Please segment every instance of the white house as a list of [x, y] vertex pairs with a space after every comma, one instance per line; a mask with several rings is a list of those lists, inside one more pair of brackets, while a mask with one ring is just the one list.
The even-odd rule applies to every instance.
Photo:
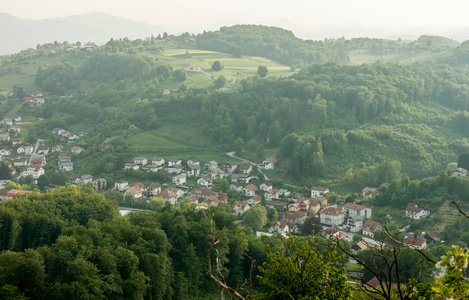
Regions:
[[79, 154], [80, 154], [83, 150], [84, 149], [78, 146], [73, 146], [70, 151], [72, 152], [70, 153]]
[[277, 159], [273, 158], [265, 158], [260, 166], [261, 167], [266, 170], [270, 170], [275, 168], [275, 164], [277, 163]]
[[178, 174], [182, 173], [183, 169], [182, 165], [176, 164], [178, 165], [172, 165], [167, 168], [167, 172], [170, 174]]
[[149, 164], [145, 165], [142, 169], [150, 172], [157, 172], [162, 169], [162, 166], [161, 166], [154, 164]]
[[60, 164], [60, 167], [63, 171], [68, 172], [73, 171], [74, 165], [72, 162], [64, 162]]
[[121, 179], [115, 182], [115, 189], [121, 191], [126, 191], [124, 190], [128, 189], [129, 185], [127, 181], [125, 180]]
[[200, 170], [200, 161], [196, 159], [190, 159], [187, 161], [187, 165], [188, 167], [193, 166], [198, 166]]
[[198, 176], [200, 173], [200, 165], [194, 164], [190, 164], [192, 165], [188, 165], [187, 169], [185, 170], [188, 176]]
[[179, 186], [185, 184], [186, 182], [186, 175], [184, 174], [178, 174], [180, 175], [173, 176], [172, 179], [172, 183]]
[[138, 165], [143, 166], [147, 165], [147, 158], [143, 157], [134, 157], [133, 162], [134, 164]]
[[17, 115], [13, 115], [10, 117], [14, 122], [15, 120], [15, 123], [21, 122], [22, 120], [21, 116]]
[[260, 190], [264, 191], [268, 191], [272, 189], [273, 187], [272, 183], [268, 182], [270, 181], [265, 181], [267, 182], [262, 183], [259, 188]]
[[138, 186], [132, 186], [127, 189], [124, 194], [124, 198], [127, 195], [132, 194], [136, 199], [144, 197], [143, 196], [143, 190]]
[[10, 141], [10, 137], [9, 133], [3, 133], [5, 134], [0, 134], [0, 141]]
[[331, 226], [336, 225], [340, 225], [344, 223], [345, 214], [342, 208], [343, 207], [328, 207], [320, 212], [320, 220], [322, 224]]
[[323, 196], [330, 191], [329, 190], [328, 188], [327, 188], [315, 186], [312, 187], [311, 188], [311, 197], [314, 198], [318, 197]]
[[288, 232], [291, 233], [295, 232], [297, 227], [295, 223], [293, 222], [292, 222], [281, 220], [277, 221], [275, 221], [271, 222], [269, 232], [272, 233], [277, 233], [284, 234]]
[[424, 238], [420, 237], [406, 237], [404, 240], [404, 244], [407, 245], [412, 248], [417, 249], [423, 250], [427, 248], [427, 244]]
[[451, 176], [455, 177], [459, 177], [466, 178], [468, 177], [468, 170], [467, 170], [463, 168], [459, 168], [455, 169]]
[[256, 185], [250, 184], [248, 185], [242, 189], [242, 190], [243, 195], [250, 197], [252, 197], [256, 195], [256, 191], [259, 189], [255, 186]]
[[362, 190], [361, 194], [363, 198], [368, 198], [377, 193], [378, 192], [378, 188], [366, 187]]
[[415, 220], [420, 220], [425, 217], [429, 215], [430, 215], [430, 211], [424, 209], [417, 206], [417, 204], [413, 203], [408, 203], [408, 205], [405, 213], [406, 217], [411, 218]]
[[291, 195], [289, 194], [291, 194], [289, 190], [285, 189], [279, 189], [279, 196], [283, 196], [287, 197]]
[[218, 163], [215, 161], [211, 161], [205, 164], [205, 169], [212, 172], [216, 172], [218, 168]]
[[168, 166], [171, 167], [176, 165], [180, 165], [182, 164], [182, 160], [180, 159], [170, 159], [168, 162]]
[[252, 169], [252, 165], [248, 164], [240, 164], [238, 168], [239, 168], [240, 172], [245, 175], [249, 175], [251, 173]]
[[370, 220], [366, 220], [366, 221], [363, 225], [363, 235], [369, 236], [373, 238], [377, 230], [381, 230], [383, 228], [381, 224], [379, 222]]
[[63, 146], [61, 145], [54, 145], [51, 150], [53, 154], [53, 152], [61, 152], [63, 150]]
[[25, 177], [29, 175], [32, 175], [34, 179], [37, 179], [46, 172], [44, 170], [41, 166], [27, 166], [26, 168], [25, 166], [25, 170], [23, 173], [23, 177]]
[[347, 216], [354, 217], [360, 217], [364, 219], [362, 220], [365, 220], [371, 217], [372, 212], [371, 208], [368, 208], [362, 205], [361, 205], [354, 203], [347, 203], [342, 206]]
[[232, 213], [237, 216], [242, 216], [250, 207], [250, 205], [245, 201], [235, 201], [233, 205], [233, 209]]
[[0, 151], [0, 155], [2, 156], [6, 156], [11, 154], [11, 151], [7, 149], [1, 149]]
[[272, 201], [272, 199], [278, 199], [278, 191], [275, 189], [271, 189], [269, 190], [264, 193], [264, 197], [266, 201]]
[[147, 193], [151, 196], [155, 196], [160, 193], [161, 193], [161, 184], [157, 183], [151, 183], [147, 188]]
[[208, 187], [212, 186], [212, 178], [208, 175], [202, 177], [197, 180], [197, 184], [201, 186]]

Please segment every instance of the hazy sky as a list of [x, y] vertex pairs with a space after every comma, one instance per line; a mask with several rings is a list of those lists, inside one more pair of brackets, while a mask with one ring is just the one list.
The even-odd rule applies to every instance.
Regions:
[[469, 26], [469, 20], [467, 16], [469, 7], [469, 1], [464, 0], [353, 0], [201, 0], [49, 0], [1, 0], [0, 12], [8, 13], [21, 18], [40, 19], [61, 17], [92, 12], [102, 12], [116, 16], [128, 18], [154, 25], [159, 25], [172, 30], [180, 30], [184, 28], [202, 28], [206, 26], [236, 20], [254, 23], [260, 23], [278, 19], [286, 19], [301, 26], [323, 29], [326, 25], [339, 27], [348, 26], [368, 26], [392, 30], [417, 27], [433, 27], [442, 29], [459, 26]]

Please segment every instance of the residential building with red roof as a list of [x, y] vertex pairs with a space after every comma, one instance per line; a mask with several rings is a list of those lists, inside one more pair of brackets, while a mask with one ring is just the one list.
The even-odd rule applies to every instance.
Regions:
[[404, 244], [412, 248], [417, 249], [423, 250], [427, 248], [427, 244], [424, 238], [420, 237], [406, 237], [404, 240]]
[[232, 213], [237, 216], [242, 216], [250, 207], [250, 205], [246, 202], [248, 201], [235, 201], [233, 205], [233, 209]]
[[27, 191], [15, 189], [8, 190], [2, 189], [0, 191], [0, 201], [6, 200], [13, 199], [14, 195], [19, 194], [24, 194], [31, 193], [31, 191]]
[[373, 238], [375, 234], [376, 231], [379, 230], [383, 229], [383, 228], [380, 222], [370, 220], [366, 220], [364, 224], [363, 225], [363, 235], [372, 237]]
[[422, 208], [418, 207], [418, 205], [414, 203], [408, 203], [405, 214], [407, 216], [405, 217], [411, 218], [415, 220], [420, 220], [429, 215], [430, 215], [430, 211], [426, 210]]
[[295, 232], [297, 229], [296, 223], [287, 221], [281, 220], [278, 221], [275, 221], [271, 222], [269, 232], [272, 233], [279, 233], [284, 234], [288, 232], [291, 233]]
[[322, 224], [331, 226], [335, 225], [339, 225], [343, 224], [345, 219], [345, 215], [344, 211], [342, 207], [329, 207], [320, 211], [320, 220]]
[[352, 217], [360, 217], [364, 219], [362, 220], [365, 220], [371, 217], [372, 212], [371, 208], [368, 208], [362, 205], [361, 205], [354, 203], [347, 203], [342, 206], [347, 216]]
[[250, 197], [251, 197], [255, 196], [258, 189], [255, 185], [251, 184], [248, 184], [247, 186], [242, 189], [243, 196], [244, 195]]

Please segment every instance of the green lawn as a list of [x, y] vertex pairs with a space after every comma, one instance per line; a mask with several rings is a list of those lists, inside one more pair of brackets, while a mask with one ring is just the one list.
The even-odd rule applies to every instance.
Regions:
[[229, 157], [212, 141], [207, 137], [200, 133], [196, 128], [182, 124], [166, 124], [155, 130], [139, 133], [128, 140], [137, 155], [141, 155], [150, 159], [154, 156], [162, 156], [167, 159], [176, 157], [184, 159], [196, 158], [202, 162], [207, 162], [211, 160], [215, 160], [220, 163], [234, 160]]
[[[240, 58], [233, 57], [232, 55], [213, 51], [200, 50], [194, 49], [167, 49], [155, 55], [159, 63], [172, 65], [174, 71], [180, 69], [182, 64], [189, 64], [194, 67], [198, 66], [201, 70], [187, 70], [187, 80], [184, 82], [189, 86], [204, 87], [208, 87], [213, 84], [213, 80], [212, 76], [216, 78], [222, 75], [226, 77], [229, 84], [234, 84], [247, 77], [251, 77], [257, 75], [257, 68], [261, 65], [267, 67], [269, 72], [267, 77], [274, 76], [289, 76], [293, 74], [289, 67], [266, 58], [251, 56], [244, 56]], [[169, 79], [161, 83], [163, 88], [174, 89], [178, 88], [182, 83]], [[224, 68], [220, 71], [214, 71], [210, 68], [215, 60], [219, 60]], [[189, 51], [189, 56], [186, 55], [186, 51]]]
[[436, 56], [441, 55], [441, 52], [433, 52], [429, 50], [424, 50], [412, 52], [407, 52], [387, 54], [380, 54], [382, 55], [372, 53], [372, 51], [368, 50], [354, 50], [356, 51], [351, 51], [349, 55], [350, 59], [350, 63], [353, 65], [360, 64], [368, 64], [373, 63], [379, 60], [381, 62], [390, 62], [402, 64], [412, 64], [418, 61], [423, 61], [431, 59]]

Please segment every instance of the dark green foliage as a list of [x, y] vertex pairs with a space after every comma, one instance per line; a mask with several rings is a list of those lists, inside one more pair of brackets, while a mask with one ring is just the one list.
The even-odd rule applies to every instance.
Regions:
[[11, 176], [11, 171], [9, 169], [8, 165], [3, 162], [0, 162], [0, 179], [5, 180], [9, 180]]
[[74, 69], [73, 65], [70, 62], [58, 63], [55, 65], [44, 67], [40, 67], [37, 73], [35, 83], [45, 91], [50, 92], [57, 94], [63, 94], [67, 89], [74, 88], [78, 87], [78, 81], [74, 77]]
[[227, 82], [227, 81], [226, 77], [222, 75], [218, 77], [215, 84], [215, 88], [219, 89], [220, 88], [225, 86]]
[[221, 65], [220, 61], [216, 60], [218, 61], [214, 61], [214, 63], [212, 65], [212, 70], [216, 71], [220, 71], [222, 69], [222, 65]]
[[321, 232], [323, 228], [318, 217], [314, 216], [315, 215], [311, 215], [306, 218], [301, 228], [301, 231], [303, 235], [307, 235], [316, 234]]
[[345, 269], [337, 269], [334, 265], [338, 260], [336, 256], [335, 245], [329, 247], [320, 253], [313, 238], [303, 241], [294, 238], [290, 238], [280, 252], [272, 252], [270, 247], [267, 248], [267, 261], [260, 267], [261, 275], [257, 276], [261, 285], [267, 286], [267, 291], [260, 294], [258, 299], [350, 299], [350, 287], [346, 282]]
[[180, 81], [181, 82], [186, 80], [187, 79], [187, 75], [185, 71], [183, 70], [177, 70], [173, 72], [173, 76], [176, 81]]
[[261, 78], [266, 77], [266, 76], [268, 72], [268, 70], [266, 66], [259, 66], [257, 72], [257, 73]]
[[341, 63], [346, 63], [349, 59], [344, 48], [331, 46], [318, 41], [305, 41], [295, 37], [292, 32], [280, 28], [256, 25], [236, 25], [229, 27], [221, 27], [220, 31], [210, 32], [205, 32], [196, 36], [197, 46], [202, 49], [218, 51], [232, 54], [236, 57], [241, 57], [247, 55], [263, 56], [283, 63], [287, 65], [306, 65], [312, 63], [323, 63], [333, 61]]
[[463, 168], [467, 170], [469, 170], [469, 152], [468, 154], [467, 152], [460, 155], [458, 161], [458, 168]]

